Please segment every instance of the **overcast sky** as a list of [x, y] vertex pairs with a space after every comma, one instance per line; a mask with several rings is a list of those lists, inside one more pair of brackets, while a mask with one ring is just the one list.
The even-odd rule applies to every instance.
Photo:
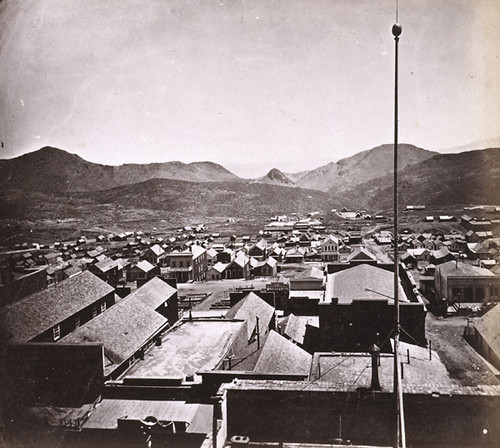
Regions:
[[[394, 41], [390, 30], [395, 20], [395, 0], [4, 0], [0, 2], [0, 139], [3, 143], [0, 158], [9, 158], [50, 145], [78, 154], [88, 160], [105, 164], [138, 163], [178, 160], [185, 162], [208, 160], [220, 163], [242, 177], [262, 176], [274, 166], [288, 173], [311, 169], [393, 140], [393, 97]], [[496, 0], [400, 0], [399, 20], [403, 27], [400, 43], [400, 140], [435, 151], [500, 135], [500, 7]]]

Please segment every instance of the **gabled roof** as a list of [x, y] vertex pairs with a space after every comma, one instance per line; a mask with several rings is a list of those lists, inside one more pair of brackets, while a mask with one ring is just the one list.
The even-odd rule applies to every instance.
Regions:
[[1, 309], [0, 314], [0, 340], [15, 342], [27, 342], [68, 318], [84, 309], [108, 294], [113, 292], [114, 288], [90, 272], [86, 271], [67, 279], [42, 291], [37, 292]]
[[98, 270], [104, 273], [116, 267], [118, 267], [118, 263], [114, 260], [107, 258], [104, 260], [99, 262], [94, 265]]
[[158, 277], [155, 277], [146, 283], [131, 294], [125, 298], [128, 300], [133, 300], [141, 302], [149, 308], [155, 310], [176, 293], [176, 289], [174, 288]]
[[294, 247], [287, 251], [286, 254], [287, 257], [292, 256], [304, 256], [305, 252], [305, 249], [301, 247]]
[[407, 252], [405, 253], [401, 256], [401, 261], [403, 261], [403, 262], [409, 259], [411, 259], [416, 260], [414, 256], [414, 255], [410, 254], [412, 253]]
[[128, 259], [118, 258], [116, 261], [119, 269], [125, 269], [123, 268], [128, 267], [132, 264], [131, 263]]
[[263, 250], [267, 248], [267, 244], [266, 240], [262, 239], [256, 243], [252, 246], [251, 245], [250, 249], [256, 248], [260, 250]]
[[277, 265], [277, 261], [274, 258], [270, 257], [265, 260], [259, 261], [258, 260], [254, 267], [255, 268], [259, 268], [264, 266], [268, 266], [272, 268], [273, 268]]
[[155, 244], [148, 249], [153, 252], [155, 256], [159, 257], [160, 256], [164, 254], [165, 252], [162, 247], [157, 244]]
[[277, 265], [277, 261], [274, 258], [270, 257], [265, 260], [265, 264], [273, 268]]
[[[327, 275], [326, 294], [327, 301], [336, 297], [340, 304], [350, 304], [354, 300], [380, 300], [392, 302], [394, 295], [394, 278], [393, 273], [373, 265], [365, 264], [361, 264], [332, 274]], [[399, 302], [408, 302], [408, 299], [400, 283], [399, 286]]]
[[225, 263], [217, 262], [213, 267], [212, 265], [212, 269], [220, 273], [223, 273], [226, 269], [229, 264], [230, 263]]
[[449, 276], [495, 276], [490, 270], [471, 265], [463, 262], [453, 261], [449, 261], [438, 266], [435, 270], [439, 271], [442, 275]]
[[61, 343], [76, 343], [97, 342], [103, 344], [105, 357], [110, 361], [105, 366], [105, 375], [110, 374], [117, 366], [135, 353], [157, 331], [168, 323], [167, 319], [140, 301], [128, 296], [117, 303], [104, 312], [60, 340]]
[[242, 268], [246, 266], [249, 262], [249, 258], [245, 255], [244, 254], [240, 254], [230, 263], [233, 264], [233, 263], [235, 264]]
[[363, 247], [360, 247], [356, 249], [348, 256], [348, 261], [377, 261], [377, 257], [373, 254]]
[[142, 260], [138, 262], [137, 265], [132, 268], [137, 268], [147, 273], [148, 272], [155, 268], [152, 264], [145, 260]]
[[283, 320], [280, 325], [283, 329], [282, 334], [293, 341], [299, 344], [303, 344], [307, 325], [313, 326], [319, 328], [319, 316], [296, 316], [292, 313]]
[[324, 274], [322, 270], [314, 266], [313, 266], [306, 269], [295, 276], [294, 279], [302, 280], [306, 279], [310, 279], [321, 280], [324, 278]]
[[441, 249], [433, 251], [432, 254], [432, 256], [436, 259], [440, 259], [448, 257], [450, 257], [454, 258], [454, 257], [448, 249], [447, 247], [442, 247]]
[[202, 255], [202, 254], [206, 252], [206, 249], [198, 245], [194, 244], [193, 244], [190, 249], [193, 256], [193, 259], [195, 259]]
[[295, 373], [309, 375], [312, 359], [312, 355], [272, 330], [269, 334], [258, 360], [253, 371], [261, 373], [287, 373], [291, 374]]
[[327, 244], [331, 242], [332, 242], [337, 245], [339, 244], [339, 240], [336, 236], [329, 234], [323, 241], [321, 244], [322, 246]]
[[225, 318], [228, 319], [242, 320], [248, 323], [247, 324], [248, 340], [252, 337], [256, 327], [257, 317], [259, 318], [260, 331], [268, 327], [274, 315], [275, 309], [261, 298], [251, 291], [249, 294], [242, 299], [236, 304], [226, 313]]
[[207, 255], [209, 258], [213, 258], [216, 257], [218, 252], [215, 249], [211, 248], [207, 250]]

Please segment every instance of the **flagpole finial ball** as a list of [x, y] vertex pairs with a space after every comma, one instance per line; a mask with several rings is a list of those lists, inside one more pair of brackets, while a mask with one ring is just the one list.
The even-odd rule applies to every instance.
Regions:
[[402, 28], [400, 24], [397, 23], [393, 25], [392, 30], [392, 34], [395, 36], [393, 37], [398, 37], [400, 36], [402, 32]]

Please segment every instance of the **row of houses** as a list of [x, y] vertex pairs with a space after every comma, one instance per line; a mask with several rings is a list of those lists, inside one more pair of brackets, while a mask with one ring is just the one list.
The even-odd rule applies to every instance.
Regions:
[[[390, 267], [377, 263], [367, 251], [360, 249], [350, 263], [329, 263], [328, 271], [310, 269], [290, 282], [290, 300], [316, 302], [316, 315], [292, 313], [280, 318], [274, 306], [253, 292], [241, 295], [229, 309], [219, 309], [198, 318], [195, 310], [178, 322], [164, 317], [176, 295], [175, 287], [159, 278], [154, 278], [126, 297], [112, 304], [96, 316], [55, 340], [42, 343], [23, 343], [23, 338], [7, 343], [8, 375], [4, 383], [8, 388], [7, 434], [19, 445], [27, 446], [64, 444], [68, 446], [132, 446], [140, 445], [197, 447], [230, 444], [284, 442], [328, 444], [335, 438], [361, 445], [389, 445], [392, 439], [387, 416], [392, 410], [393, 359], [390, 355], [393, 308], [393, 277]], [[425, 346], [425, 306], [413, 293], [413, 285], [407, 285], [408, 278], [401, 274], [399, 297], [401, 308], [401, 324], [411, 341], [399, 343], [404, 366], [403, 387], [409, 444], [429, 443], [429, 435], [421, 433], [437, 410], [448, 418], [432, 423], [431, 443], [451, 443], [455, 446], [475, 446], [485, 440], [493, 447], [500, 438], [497, 424], [499, 388], [483, 386], [476, 388], [461, 387], [454, 382], [436, 352]], [[21, 310], [19, 302], [4, 317], [10, 319]], [[67, 288], [76, 280], [70, 279], [50, 288]], [[91, 281], [101, 288], [101, 281], [93, 276]], [[376, 343], [381, 349], [367, 352]], [[330, 416], [325, 420], [316, 417], [326, 413]], [[52, 319], [45, 327], [55, 327]]]
[[238, 251], [222, 244], [215, 244], [206, 248], [195, 243], [188, 245], [186, 249], [167, 252], [157, 244], [147, 249], [141, 257], [149, 263], [160, 267], [163, 274], [173, 277], [180, 283], [192, 281], [231, 279], [235, 278], [248, 278], [252, 276], [275, 276], [277, 272], [277, 263], [301, 263], [308, 260], [313, 261], [333, 262], [350, 253], [351, 248], [343, 244], [337, 236], [329, 235], [321, 239], [304, 234], [296, 240], [306, 239], [307, 246], [294, 243], [287, 248], [285, 242], [275, 242], [269, 245], [265, 239], [261, 239], [252, 245], [243, 246]]

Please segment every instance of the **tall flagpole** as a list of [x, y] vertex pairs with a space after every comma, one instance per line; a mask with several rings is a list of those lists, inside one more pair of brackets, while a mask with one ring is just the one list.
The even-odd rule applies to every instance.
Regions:
[[[402, 27], [397, 23], [392, 26], [392, 31], [395, 41], [395, 74], [394, 97], [394, 185], [393, 189], [394, 227], [393, 235], [394, 257], [394, 357], [394, 396], [396, 415], [396, 427], [394, 443], [394, 448], [399, 448], [402, 432], [401, 418], [402, 408], [400, 397], [399, 358], [398, 354], [399, 348], [400, 326], [399, 294], [398, 231], [398, 49], [399, 37], [402, 32]], [[396, 20], [398, 19], [396, 14]]]

